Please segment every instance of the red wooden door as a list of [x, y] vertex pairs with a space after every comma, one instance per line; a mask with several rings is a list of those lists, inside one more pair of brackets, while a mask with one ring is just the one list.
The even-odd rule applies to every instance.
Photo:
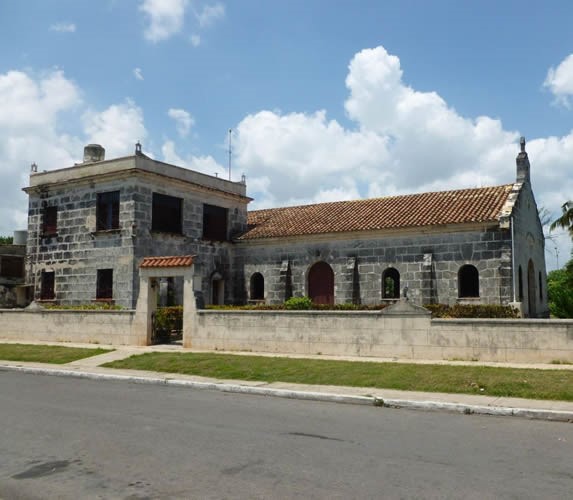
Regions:
[[314, 304], [334, 304], [334, 274], [332, 269], [326, 262], [318, 262], [311, 267], [308, 276], [309, 296]]

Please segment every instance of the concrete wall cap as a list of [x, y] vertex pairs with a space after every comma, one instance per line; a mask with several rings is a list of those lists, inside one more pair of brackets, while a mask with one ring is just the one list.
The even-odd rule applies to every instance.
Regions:
[[401, 299], [401, 300], [381, 310], [381, 314], [386, 315], [409, 316], [430, 316], [431, 312], [423, 307], [413, 304], [405, 299]]

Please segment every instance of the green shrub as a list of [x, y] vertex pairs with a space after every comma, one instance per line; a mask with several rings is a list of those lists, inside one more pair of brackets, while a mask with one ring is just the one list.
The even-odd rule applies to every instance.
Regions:
[[155, 326], [157, 330], [161, 330], [169, 332], [174, 331], [172, 330], [178, 331], [182, 330], [183, 316], [183, 306], [171, 306], [167, 307], [161, 307], [156, 310], [155, 315]]
[[249, 304], [245, 305], [206, 305], [204, 309], [213, 310], [274, 310], [284, 310], [285, 308], [284, 304], [273, 305], [265, 304]]
[[517, 310], [511, 306], [487, 304], [457, 304], [450, 306], [443, 304], [427, 304], [424, 307], [431, 311], [434, 318], [516, 318], [520, 315]]
[[41, 304], [45, 309], [56, 310], [76, 310], [80, 311], [91, 310], [122, 310], [123, 306], [111, 304], [106, 302], [97, 303], [86, 304], [72, 305], [48, 304]]
[[345, 311], [360, 310], [381, 310], [389, 304], [360, 305], [348, 303], [331, 305], [321, 304], [313, 304], [308, 297], [295, 297], [282, 304], [251, 304], [239, 306], [240, 305], [206, 305], [204, 309], [215, 310], [227, 310], [231, 311], [252, 310], [263, 310], [276, 311], [288, 309], [289, 310], [325, 310]]
[[284, 305], [287, 310], [309, 310], [313, 308], [313, 304], [311, 298], [304, 296], [306, 297], [292, 297], [287, 300]]

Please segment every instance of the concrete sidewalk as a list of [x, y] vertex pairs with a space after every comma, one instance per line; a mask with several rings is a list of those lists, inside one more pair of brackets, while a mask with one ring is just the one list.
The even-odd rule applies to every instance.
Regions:
[[[514, 416], [568, 422], [573, 422], [573, 402], [534, 400], [473, 395], [417, 392], [370, 388], [307, 385], [277, 382], [271, 383], [235, 380], [222, 380], [196, 376], [107, 368], [99, 366], [105, 363], [148, 352], [203, 352], [172, 345], [139, 347], [129, 346], [111, 346], [97, 345], [98, 348], [109, 348], [115, 351], [61, 365], [6, 361], [0, 361], [0, 370], [14, 370], [29, 373], [136, 382], [178, 386], [280, 397], [401, 408], [506, 416]], [[526, 364], [435, 361], [419, 361], [376, 358], [364, 358], [321, 356], [290, 356], [282, 354], [257, 354], [262, 356], [381, 362], [486, 366], [564, 370], [573, 370], [573, 365]], [[95, 348], [92, 344], [66, 344], [64, 346]], [[229, 354], [252, 355], [256, 353], [240, 353], [234, 352]]]

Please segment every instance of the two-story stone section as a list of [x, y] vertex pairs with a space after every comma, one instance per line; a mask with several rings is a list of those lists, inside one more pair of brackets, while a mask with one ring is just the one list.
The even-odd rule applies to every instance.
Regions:
[[232, 301], [237, 292], [233, 290], [229, 278], [233, 273], [230, 241], [246, 229], [246, 208], [249, 201], [244, 183], [231, 182], [154, 160], [144, 155], [137, 144], [134, 156], [105, 160], [103, 147], [91, 144], [84, 149], [84, 162], [68, 168], [41, 173], [31, 173], [30, 186], [25, 189], [29, 196], [28, 237], [28, 280], [34, 287], [36, 301], [56, 301], [61, 304], [83, 304], [99, 301], [111, 302], [129, 308], [134, 308], [138, 293], [138, 266], [144, 256], [196, 254], [196, 269], [200, 269], [204, 281], [203, 290], [210, 291], [207, 303], [220, 303]]
[[29, 188], [29, 221], [27, 250], [28, 280], [35, 290], [35, 299], [73, 305], [105, 300], [129, 308], [135, 307], [139, 291], [139, 266], [144, 257], [194, 255], [195, 273], [200, 276], [202, 298], [206, 304], [258, 302], [280, 303], [292, 296], [309, 295], [316, 303], [350, 303], [373, 304], [396, 300], [407, 289], [408, 296], [417, 304], [442, 303], [517, 304], [525, 316], [546, 316], [548, 312], [543, 234], [530, 182], [530, 167], [523, 139], [517, 159], [517, 182], [499, 186], [260, 210], [247, 213], [246, 182], [232, 182], [153, 160], [142, 154], [140, 144], [132, 156], [105, 161], [103, 147], [94, 144], [85, 148], [84, 162], [69, 168], [31, 175]]

